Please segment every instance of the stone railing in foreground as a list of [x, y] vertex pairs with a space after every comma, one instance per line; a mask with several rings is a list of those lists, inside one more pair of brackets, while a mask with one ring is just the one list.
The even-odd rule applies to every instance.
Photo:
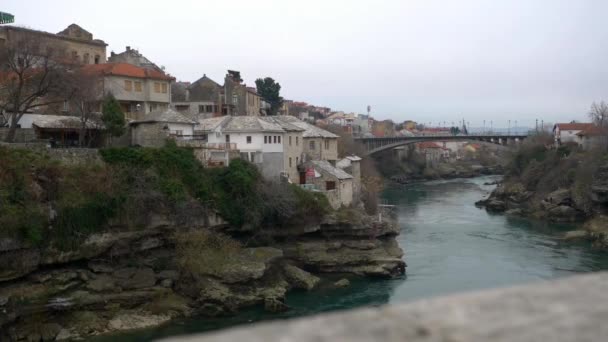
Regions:
[[323, 315], [286, 321], [271, 322], [212, 334], [170, 338], [164, 341], [181, 341], [224, 342], [232, 341], [265, 342], [279, 341], [283, 342], [304, 341], [324, 342], [345, 341], [361, 342], [366, 341], [512, 341], [608, 341], [608, 273], [595, 273], [528, 285], [448, 296], [409, 303]]

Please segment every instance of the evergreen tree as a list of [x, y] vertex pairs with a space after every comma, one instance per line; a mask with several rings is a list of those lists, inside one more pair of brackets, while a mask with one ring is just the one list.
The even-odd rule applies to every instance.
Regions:
[[103, 102], [102, 109], [102, 120], [105, 126], [106, 131], [111, 137], [115, 137], [123, 135], [125, 131], [126, 121], [120, 105], [112, 94], [106, 96]]
[[277, 115], [277, 114], [283, 103], [283, 99], [280, 95], [280, 91], [281, 87], [279, 83], [275, 82], [275, 80], [269, 77], [262, 79], [257, 79], [255, 83], [256, 83], [257, 93], [261, 96], [263, 100], [270, 104], [271, 108], [270, 109], [269, 115]]

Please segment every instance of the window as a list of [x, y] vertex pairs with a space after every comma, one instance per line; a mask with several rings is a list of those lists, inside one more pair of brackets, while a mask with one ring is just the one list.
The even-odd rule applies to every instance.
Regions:
[[296, 146], [299, 146], [299, 137], [296, 136], [296, 140], [295, 138], [296, 142]]
[[328, 140], [326, 140], [324, 141], [325, 149], [328, 150], [330, 145], [330, 141]]
[[237, 94], [233, 94], [232, 99], [233, 105], [235, 105], [235, 107], [238, 103], [238, 98]]
[[199, 111], [199, 113], [203, 113], [205, 108], [205, 106], [203, 105], [199, 105], [198, 113]]
[[176, 129], [175, 134], [179, 136], [183, 135], [183, 130], [177, 130]]
[[213, 112], [216, 113], [218, 112], [218, 105], [213, 105]]
[[278, 143], [281, 144], [281, 136], [278, 136]]
[[125, 80], [124, 83], [124, 90], [126, 91], [130, 91], [128, 92], [132, 91], [132, 81], [128, 80]]
[[96, 55], [94, 59], [94, 63], [97, 64], [101, 63], [100, 62], [100, 56], [98, 55]]
[[213, 107], [215, 106], [211, 105], [206, 105], [205, 108], [207, 113], [213, 113]]
[[277, 141], [277, 136], [274, 136], [274, 142], [276, 145]]
[[77, 51], [73, 50], [72, 53], [72, 58], [73, 60], [77, 60], [78, 59], [78, 55]]
[[292, 146], [292, 138], [290, 135], [288, 139], [289, 139], [289, 146]]
[[292, 165], [292, 159], [293, 158], [289, 157], [289, 166], [291, 169]]
[[299, 157], [296, 157], [296, 165], [298, 165], [299, 161]]
[[162, 83], [162, 93], [165, 93], [165, 95], [168, 91], [168, 85], [166, 83]]
[[251, 144], [252, 142], [252, 138], [251, 136], [247, 136], [246, 139], [247, 144]]
[[225, 137], [225, 141], [226, 143], [230, 143], [230, 135], [226, 135]]
[[135, 81], [134, 84], [134, 88], [136, 92], [142, 92], [142, 83], [139, 81]]
[[309, 149], [311, 150], [315, 150], [315, 141], [310, 141], [309, 144]]
[[69, 102], [68, 100], [64, 100], [63, 103], [63, 107], [62, 111], [64, 112], [68, 112], [69, 110]]
[[267, 144], [269, 142], [267, 141], [268, 139], [267, 140], [268, 137], [269, 136], [264, 136], [264, 144]]
[[336, 189], [336, 185], [335, 181], [326, 181], [326, 190], [332, 190]]
[[161, 84], [159, 82], [155, 82], [154, 85], [154, 90], [156, 93], [160, 93], [161, 91]]

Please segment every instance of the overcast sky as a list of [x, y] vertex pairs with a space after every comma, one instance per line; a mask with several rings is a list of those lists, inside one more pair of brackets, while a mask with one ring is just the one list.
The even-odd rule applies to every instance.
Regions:
[[463, 117], [474, 126], [481, 126], [484, 119], [494, 121], [494, 126], [506, 126], [509, 119], [532, 127], [536, 118], [553, 121], [585, 120], [591, 101], [608, 99], [608, 1], [602, 0], [446, 0], [442, 1], [428, 0], [317, 0], [145, 1], [120, 0], [82, 1], [3, 0], [0, 10], [14, 14], [18, 25], [57, 33], [72, 23], [78, 24], [109, 44], [108, 51], [122, 52], [129, 44], [182, 81], [193, 81], [206, 74], [222, 84], [226, 69], [239, 70], [247, 83], [253, 85], [256, 78], [269, 76], [281, 82], [283, 97], [342, 110], [363, 113], [369, 103], [375, 118], [397, 120], [412, 119], [421, 122], [456, 121]]

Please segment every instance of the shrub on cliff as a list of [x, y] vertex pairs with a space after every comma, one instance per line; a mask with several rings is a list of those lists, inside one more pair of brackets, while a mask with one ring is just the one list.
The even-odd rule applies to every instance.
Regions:
[[177, 264], [183, 274], [189, 275], [195, 277], [207, 275], [213, 275], [224, 270], [226, 266], [232, 262], [234, 256], [238, 255], [241, 249], [241, 245], [235, 240], [226, 235], [220, 233], [203, 230], [198, 230], [194, 231], [180, 232], [174, 235], [177, 258]]

